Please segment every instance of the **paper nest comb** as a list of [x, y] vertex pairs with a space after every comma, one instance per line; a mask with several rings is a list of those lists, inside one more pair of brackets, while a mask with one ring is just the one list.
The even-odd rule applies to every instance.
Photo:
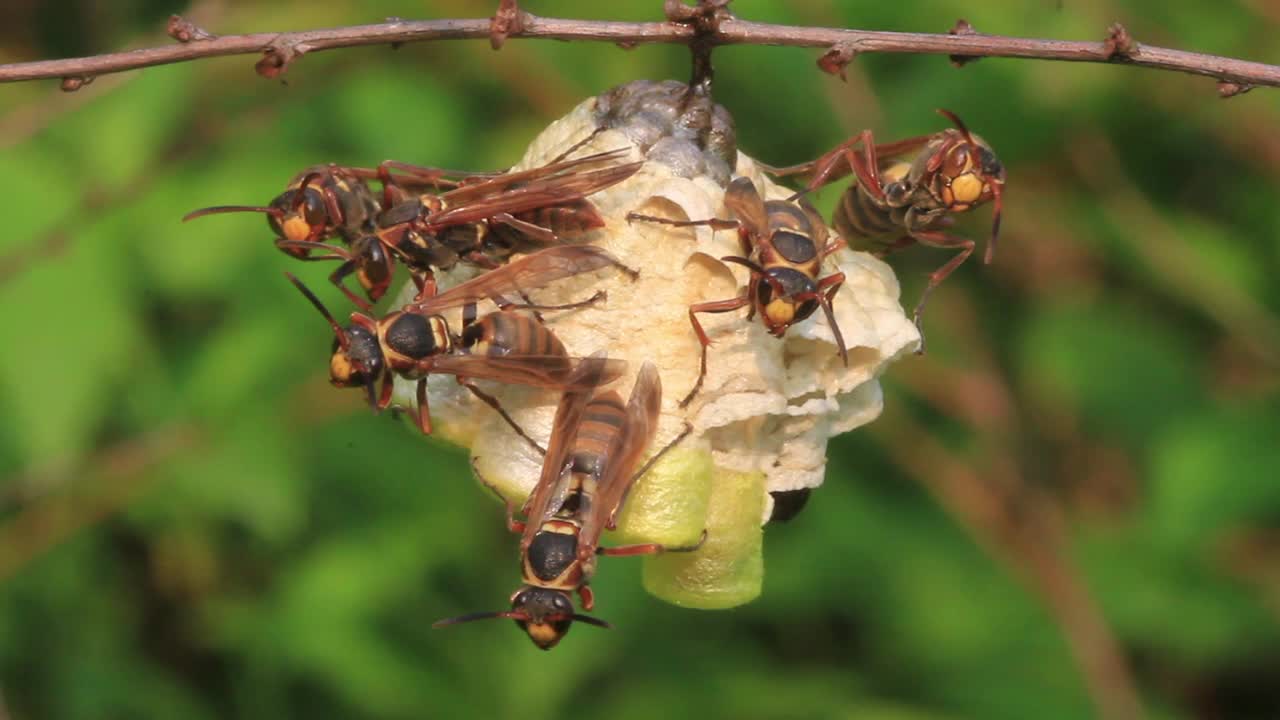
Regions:
[[[847, 278], [832, 304], [848, 349], [848, 368], [841, 363], [830, 328], [820, 312], [790, 328], [782, 340], [769, 335], [758, 318], [748, 322], [745, 310], [699, 316], [712, 340], [703, 388], [686, 410], [676, 404], [696, 381], [700, 347], [688, 319], [689, 304], [736, 296], [749, 279], [747, 269], [717, 259], [742, 253], [735, 232], [626, 221], [630, 211], [679, 219], [732, 218], [722, 201], [729, 175], [750, 177], [765, 199], [784, 199], [793, 193], [766, 178], [752, 159], [736, 151], [728, 112], [708, 102], [691, 130], [689, 109], [679, 110], [684, 84], [637, 82], [585, 101], [534, 139], [516, 170], [542, 166], [601, 128], [573, 157], [626, 147], [646, 164], [627, 180], [590, 197], [607, 223], [585, 240], [606, 249], [641, 275], [633, 281], [612, 268], [565, 280], [530, 294], [540, 305], [572, 302], [606, 289], [607, 300], [577, 310], [543, 313], [546, 321], [573, 355], [584, 357], [601, 350], [627, 361], [630, 369], [617, 388], [625, 398], [636, 372], [645, 361], [657, 363], [663, 387], [662, 416], [652, 454], [691, 424], [694, 430], [635, 485], [627, 500], [617, 531], [605, 535], [606, 544], [655, 542], [674, 547], [695, 544], [706, 528], [706, 541], [697, 552], [645, 557], [643, 579], [647, 591], [676, 605], [721, 609], [748, 602], [760, 594], [763, 579], [762, 525], [771, 516], [773, 493], [817, 487], [824, 481], [827, 439], [876, 419], [884, 405], [878, 377], [891, 361], [918, 348], [919, 334], [898, 303], [899, 285], [889, 266], [867, 254], [843, 250], [826, 259], [825, 272], [843, 271]], [[520, 506], [538, 479], [543, 458], [489, 407], [477, 401], [449, 375], [429, 380], [429, 396], [437, 436], [470, 449], [475, 466], [505, 497]], [[555, 392], [483, 382], [483, 386], [530, 435], [545, 445], [559, 397]], [[396, 379], [396, 402], [412, 408], [414, 383]], [[441, 276], [442, 288], [465, 278]], [[407, 287], [396, 304], [407, 302], [413, 291]], [[731, 174], [726, 159], [737, 161]]]

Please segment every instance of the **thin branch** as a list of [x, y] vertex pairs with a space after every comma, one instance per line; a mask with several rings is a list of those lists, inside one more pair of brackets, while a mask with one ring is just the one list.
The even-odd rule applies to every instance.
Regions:
[[523, 38], [611, 42], [629, 48], [642, 43], [689, 43], [699, 38], [713, 45], [749, 44], [821, 48], [827, 51], [820, 63], [823, 68], [835, 73], [860, 53], [902, 53], [947, 55], [959, 63], [985, 57], [1000, 57], [1122, 64], [1202, 75], [1219, 80], [1219, 93], [1227, 98], [1256, 86], [1280, 86], [1280, 66], [1146, 45], [1136, 42], [1122, 26], [1112, 26], [1103, 42], [1034, 39], [982, 34], [966, 23], [957, 23], [951, 34], [911, 33], [768, 24], [741, 20], [724, 12], [713, 33], [707, 35], [691, 23], [595, 21], [541, 17], [517, 10], [515, 2], [504, 2], [495, 18], [410, 21], [395, 19], [379, 24], [306, 31], [216, 36], [180, 18], [170, 19], [169, 29], [178, 44], [79, 58], [0, 65], [0, 83], [61, 77], [64, 89], [76, 89], [96, 76], [147, 67], [229, 55], [262, 54], [257, 66], [258, 73], [273, 78], [302, 54], [336, 48], [459, 39], [486, 39], [497, 45], [508, 39]]

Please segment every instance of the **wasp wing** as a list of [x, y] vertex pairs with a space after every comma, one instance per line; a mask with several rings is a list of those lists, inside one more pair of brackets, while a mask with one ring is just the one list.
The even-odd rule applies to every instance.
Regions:
[[[453, 192], [445, 194], [446, 209], [428, 216], [424, 220], [428, 230], [437, 230], [445, 227], [485, 220], [501, 214], [517, 214], [576, 201], [627, 179], [642, 166], [643, 162], [634, 162], [592, 171], [541, 177], [525, 182], [518, 187], [508, 187], [499, 192], [463, 202], [451, 197]], [[458, 191], [471, 189], [479, 186], [465, 186]], [[496, 181], [484, 185], [497, 184]]]
[[608, 454], [608, 464], [602, 473], [599, 483], [597, 501], [591, 512], [583, 519], [578, 548], [580, 556], [595, 552], [603, 529], [612, 525], [628, 494], [638, 477], [634, 473], [641, 457], [653, 442], [659, 419], [662, 391], [660, 377], [653, 363], [646, 362], [638, 374], [627, 405], [624, 423]]
[[406, 306], [406, 311], [432, 314], [486, 299], [497, 300], [520, 292], [545, 286], [558, 280], [593, 271], [609, 265], [622, 266], [610, 253], [598, 247], [579, 245], [566, 245], [547, 248], [526, 256], [460, 284], [431, 298]]
[[764, 201], [751, 180], [745, 177], [737, 177], [729, 184], [724, 197], [724, 204], [750, 232], [758, 237], [767, 236], [769, 231], [768, 216]]
[[478, 182], [469, 182], [439, 196], [446, 206], [460, 206], [526, 186], [533, 181], [553, 178], [586, 170], [604, 164], [615, 164], [629, 154], [629, 148], [618, 148], [613, 150], [568, 160], [559, 161], [522, 171], [503, 173]]
[[540, 476], [523, 509], [526, 523], [520, 546], [522, 554], [527, 551], [541, 525], [558, 510], [566, 495], [570, 478], [571, 451], [586, 408], [597, 387], [606, 382], [610, 362], [601, 351], [582, 361], [568, 379], [570, 383], [565, 391], [557, 408]]
[[609, 382], [621, 376], [626, 370], [626, 361], [615, 359], [603, 360], [592, 365], [599, 365], [600, 382], [581, 376], [591, 358], [568, 357], [557, 355], [518, 355], [496, 356], [457, 354], [437, 356], [431, 360], [430, 372], [449, 374], [465, 378], [491, 380], [505, 383], [557, 390], [578, 390]]

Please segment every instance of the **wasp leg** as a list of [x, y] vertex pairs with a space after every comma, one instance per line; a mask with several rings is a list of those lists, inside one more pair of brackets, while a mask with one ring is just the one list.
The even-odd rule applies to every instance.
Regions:
[[567, 310], [590, 306], [607, 298], [607, 290], [598, 290], [590, 297], [585, 300], [562, 304], [552, 305], [545, 305], [534, 303], [522, 290], [520, 294], [525, 303], [521, 304], [512, 303], [505, 299], [498, 299], [494, 301], [502, 310], [511, 309], [541, 311]]
[[509, 213], [500, 213], [493, 216], [490, 220], [503, 224], [536, 241], [545, 244], [559, 243], [559, 237], [553, 232], [543, 227], [517, 218]]
[[501, 495], [497, 488], [486, 479], [479, 469], [477, 463], [478, 458], [472, 458], [471, 463], [473, 473], [479, 482], [494, 494], [505, 507], [506, 513], [506, 522], [508, 530], [514, 533], [523, 533], [526, 527], [525, 522], [516, 518], [516, 506]]
[[552, 165], [564, 161], [567, 157], [590, 141], [607, 128], [602, 126], [595, 129], [585, 137], [575, 143], [566, 150], [557, 156], [547, 164]]
[[820, 300], [837, 345], [838, 352], [845, 367], [848, 367], [848, 357], [847, 348], [833, 310], [832, 304], [836, 294], [845, 281], [846, 277], [843, 271], [820, 279], [817, 285], [817, 291], [820, 295]]
[[697, 318], [695, 313], [720, 313], [733, 311], [750, 304], [749, 295], [744, 295], [731, 299], [699, 303], [689, 306], [689, 317], [701, 346], [700, 367], [698, 378], [693, 387], [689, 392], [678, 404], [681, 409], [687, 407], [700, 389], [706, 374], [707, 366], [707, 350], [711, 342]]
[[595, 552], [600, 555], [611, 556], [630, 556], [656, 554], [668, 552], [692, 552], [700, 549], [707, 539], [707, 533], [705, 528], [698, 542], [692, 545], [675, 547], [668, 547], [658, 543], [650, 543], [609, 547], [598, 547]]
[[457, 381], [465, 387], [477, 398], [495, 410], [510, 427], [536, 451], [541, 455], [545, 456], [546, 450], [530, 436], [523, 429], [505, 410], [496, 398], [484, 392], [474, 385], [463, 378], [458, 376]]
[[358, 296], [347, 287], [344, 283], [345, 278], [358, 269], [358, 261], [353, 258], [347, 260], [340, 265], [329, 277], [330, 282], [336, 286], [348, 298], [356, 305], [366, 312], [372, 311], [372, 305], [364, 299]]
[[412, 303], [420, 303], [431, 298], [435, 297], [438, 291], [437, 282], [433, 272], [429, 270], [420, 273], [416, 272], [411, 274], [411, 278], [418, 289], [417, 293], [414, 297]]
[[476, 250], [471, 250], [460, 256], [460, 259], [486, 270], [495, 270], [502, 265], [481, 252]]
[[873, 252], [873, 256], [882, 259], [891, 254], [907, 248], [917, 243], [919, 241], [910, 235], [905, 235], [892, 242], [885, 244]]
[[594, 595], [587, 584], [583, 584], [577, 590], [580, 600], [581, 606], [584, 611], [591, 611], [594, 606]]
[[930, 293], [947, 277], [966, 260], [976, 247], [975, 241], [936, 231], [917, 231], [912, 234], [916, 240], [933, 247], [959, 249], [960, 251], [947, 263], [932, 273], [913, 314], [913, 320], [921, 334], [921, 344], [917, 354], [924, 354], [925, 350], [924, 336], [921, 325], [922, 313]]
[[416, 390], [418, 408], [417, 423], [419, 428], [424, 435], [431, 435], [432, 429], [427, 390], [427, 379], [425, 377], [418, 379]]

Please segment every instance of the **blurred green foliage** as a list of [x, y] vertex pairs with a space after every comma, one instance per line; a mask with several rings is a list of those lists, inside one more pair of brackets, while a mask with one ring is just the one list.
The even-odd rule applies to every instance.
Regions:
[[[752, 605], [723, 613], [679, 610], [642, 594], [637, 562], [604, 562], [595, 585], [600, 613], [617, 631], [578, 630], [551, 654], [538, 651], [506, 622], [432, 631], [433, 619], [501, 605], [518, 580], [517, 557], [497, 506], [469, 480], [462, 453], [428, 443], [324, 382], [328, 330], [279, 275], [293, 266], [258, 217], [232, 215], [180, 225], [183, 213], [206, 204], [266, 202], [300, 168], [317, 162], [374, 163], [385, 158], [476, 170], [510, 165], [537, 130], [587, 96], [631, 79], [687, 76], [684, 49], [513, 41], [497, 54], [480, 41], [363, 48], [307, 55], [279, 82], [255, 77], [245, 56], [171, 66], [105, 79], [71, 96], [44, 82], [0, 88], [0, 163], [7, 228], [0, 242], [5, 339], [0, 362], [0, 715], [17, 718], [596, 717], [1080, 718], [1126, 687], [1119, 672], [1081, 670], [1115, 644], [1151, 717], [1275, 717], [1280, 715], [1280, 292], [1271, 281], [1280, 267], [1280, 95], [1266, 88], [1222, 103], [1208, 79], [1118, 67], [987, 59], [956, 71], [940, 57], [868, 56], [853, 63], [847, 85], [816, 71], [813, 51], [739, 46], [717, 51], [717, 98], [735, 114], [742, 149], [771, 163], [805, 160], [866, 126], [885, 139], [939, 130], [935, 107], [951, 108], [991, 142], [1010, 169], [1005, 231], [995, 264], [968, 263], [935, 294], [926, 322], [931, 354], [901, 362], [886, 380], [886, 417], [833, 443], [827, 481], [795, 522], [766, 529], [766, 593]], [[1093, 39], [1118, 19], [1141, 41], [1280, 63], [1275, 5], [1119, 0], [1000, 3], [737, 3], [733, 9], [750, 20], [939, 32], [963, 15], [983, 32]], [[114, 4], [14, 2], [1, 13], [0, 59], [35, 59], [165, 42], [160, 26], [178, 3], [136, 0]], [[204, 0], [189, 14], [216, 32], [255, 32], [414, 17], [487, 16], [495, 3], [397, 1], [365, 6]], [[540, 15], [656, 20], [661, 3], [526, 2]], [[920, 249], [896, 258], [908, 307], [945, 253]], [[962, 224], [983, 235], [986, 214]]]

